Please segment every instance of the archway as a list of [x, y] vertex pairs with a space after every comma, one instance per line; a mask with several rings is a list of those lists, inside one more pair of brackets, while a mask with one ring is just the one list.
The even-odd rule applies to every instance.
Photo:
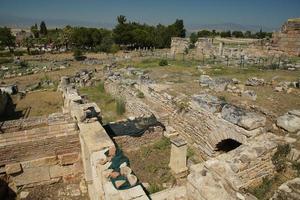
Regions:
[[227, 153], [228, 152], [232, 150], [233, 150], [241, 145], [241, 143], [233, 139], [228, 138], [230, 139], [221, 140], [216, 146], [216, 151], [223, 152]]

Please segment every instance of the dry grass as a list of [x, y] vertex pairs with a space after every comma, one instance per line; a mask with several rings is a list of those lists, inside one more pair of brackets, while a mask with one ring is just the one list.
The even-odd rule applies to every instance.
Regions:
[[127, 151], [123, 153], [128, 157], [130, 161], [130, 165], [134, 172], [139, 178], [140, 182], [148, 183], [151, 185], [147, 192], [152, 193], [157, 192], [164, 189], [163, 183], [171, 185], [175, 184], [175, 180], [172, 175], [168, 166], [170, 157], [170, 151], [171, 145], [169, 139], [163, 138], [153, 144], [141, 147], [139, 150], [131, 151]]
[[25, 112], [28, 108], [30, 111], [28, 117], [34, 116], [38, 116], [47, 115], [55, 112], [59, 112], [61, 111], [62, 101], [61, 93], [52, 91], [38, 91], [36, 92], [32, 92], [27, 94], [24, 98], [20, 100], [14, 99], [14, 103], [16, 104], [16, 111], [19, 112]]

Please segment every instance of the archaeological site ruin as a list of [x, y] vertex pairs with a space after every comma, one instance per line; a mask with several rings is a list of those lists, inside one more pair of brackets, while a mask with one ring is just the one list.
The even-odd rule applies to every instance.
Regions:
[[[26, 53], [19, 55], [11, 54], [9, 47], [5, 53], [1, 52], [0, 85], [0, 200], [24, 199], [93, 200], [281, 200], [295, 200], [300, 198], [300, 18], [286, 20], [280, 31], [273, 33], [272, 37], [256, 38], [223, 37], [219, 35], [199, 36], [195, 39], [178, 35], [170, 35], [168, 48], [135, 43], [115, 44], [104, 30], [100, 40], [108, 39], [104, 45], [77, 45], [78, 34], [76, 40], [69, 40], [58, 48], [52, 47], [57, 41], [51, 39], [51, 45], [28, 44], [22, 47], [24, 38], [35, 39], [34, 33], [20, 32], [15, 36], [18, 48], [24, 48]], [[128, 22], [120, 15], [115, 30], [126, 25], [151, 28], [151, 26]], [[166, 26], [160, 24], [155, 32], [172, 30], [181, 23], [178, 19], [174, 25]], [[60, 43], [68, 32], [85, 29], [65, 27], [61, 32]], [[148, 38], [145, 31], [141, 29], [134, 32]], [[90, 38], [97, 37], [97, 31], [91, 28]], [[103, 51], [106, 45], [111, 45], [109, 51]], [[74, 53], [67, 48], [74, 45]], [[132, 37], [125, 34], [120, 38]]]

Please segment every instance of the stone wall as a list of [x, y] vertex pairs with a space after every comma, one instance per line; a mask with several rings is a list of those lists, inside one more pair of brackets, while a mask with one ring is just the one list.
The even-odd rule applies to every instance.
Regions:
[[[46, 125], [37, 127], [27, 130], [22, 130], [0, 134], [0, 173], [5, 173], [11, 176], [14, 186], [31, 186], [44, 183], [55, 182], [70, 175], [73, 175], [82, 173], [80, 165], [80, 146], [77, 126], [75, 122], [62, 121], [57, 123], [51, 123], [51, 125]], [[63, 114], [57, 112], [56, 116], [60, 116], [62, 119]], [[6, 123], [9, 124], [13, 127], [13, 123]], [[19, 120], [15, 120], [16, 123]]]
[[300, 20], [299, 18], [297, 19], [289, 19], [282, 27], [280, 32], [277, 32], [273, 34], [273, 45], [277, 47], [278, 49], [291, 55], [298, 56], [300, 56]]
[[128, 112], [137, 116], [152, 113], [157, 117], [159, 121], [165, 125], [168, 132], [168, 127], [171, 126], [191, 144], [192, 144], [201, 152], [204, 157], [211, 157], [215, 155], [216, 145], [223, 140], [228, 139], [232, 139], [244, 144], [249, 136], [250, 138], [254, 133], [226, 121], [217, 115], [213, 114], [194, 104], [189, 104], [185, 109], [185, 111], [181, 111], [178, 106], [179, 102], [168, 94], [164, 93], [162, 94], [156, 90], [154, 86], [148, 85], [136, 85], [136, 88], [144, 93], [145, 97], [143, 100], [136, 97], [136, 91], [131, 88], [121, 85], [118, 81], [109, 79], [105, 83], [106, 90], [112, 94], [119, 97], [121, 96], [126, 99], [126, 108]]
[[98, 106], [94, 103], [84, 103], [81, 97], [73, 86], [65, 81], [66, 77], [62, 77], [61, 83], [59, 87], [63, 94], [64, 102], [63, 110], [71, 115], [77, 122], [79, 129], [79, 135], [82, 154], [81, 152], [85, 178], [88, 186], [89, 196], [91, 200], [100, 200], [104, 199], [109, 200], [114, 200], [149, 199], [141, 186], [138, 185], [127, 190], [117, 190], [107, 176], [109, 165], [110, 167], [110, 161], [105, 164], [101, 164], [101, 160], [106, 158], [105, 152], [109, 149], [115, 147], [114, 143], [100, 123], [99, 119], [101, 119], [101, 112]]
[[171, 40], [171, 55], [182, 54], [182, 53], [186, 53], [186, 50], [189, 49], [190, 42], [189, 38], [185, 38], [173, 37]]
[[258, 136], [254, 138], [247, 144], [242, 145], [236, 149], [226, 154], [224, 154], [200, 164], [194, 165], [190, 168], [190, 173], [188, 177], [187, 192], [189, 199], [194, 200], [199, 200], [213, 199], [217, 200], [246, 199], [248, 194], [242, 192], [250, 186], [259, 184], [264, 177], [271, 176], [275, 173], [274, 165], [271, 160], [274, 153], [275, 153], [278, 142], [278, 137], [270, 133]]

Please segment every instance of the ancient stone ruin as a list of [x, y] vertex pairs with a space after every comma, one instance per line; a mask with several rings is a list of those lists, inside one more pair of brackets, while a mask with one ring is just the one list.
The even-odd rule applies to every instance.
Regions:
[[273, 34], [273, 45], [281, 51], [285, 52], [292, 55], [299, 56], [300, 54], [300, 21], [299, 17], [294, 19], [289, 19], [282, 27], [280, 31]]

